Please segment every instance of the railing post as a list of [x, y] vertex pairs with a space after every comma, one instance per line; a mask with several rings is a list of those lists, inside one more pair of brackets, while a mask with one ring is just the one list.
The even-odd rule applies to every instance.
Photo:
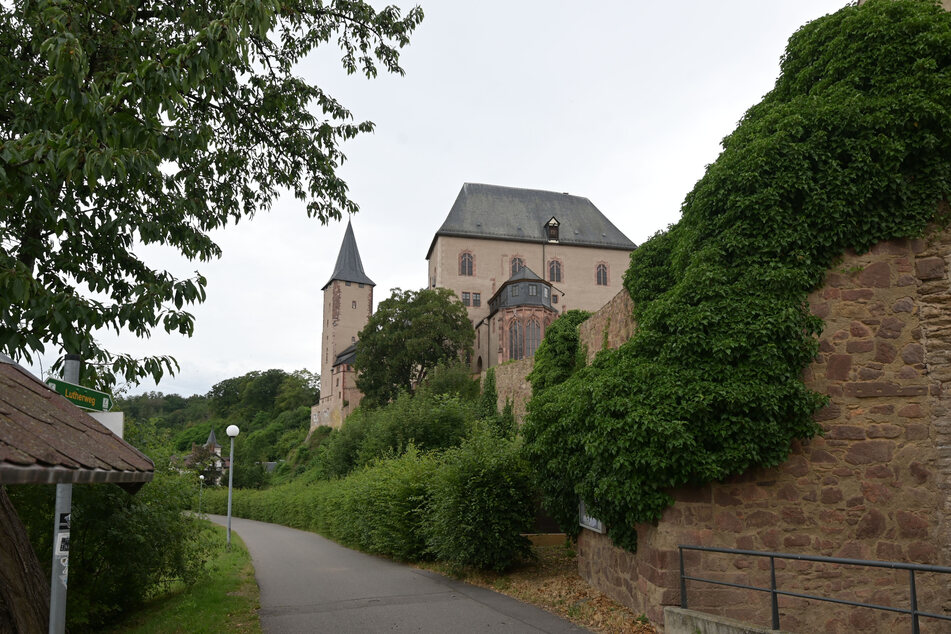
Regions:
[[769, 557], [770, 563], [771, 587], [770, 586], [772, 619], [772, 630], [780, 630], [780, 623], [778, 603], [778, 596], [776, 592], [777, 587], [775, 569], [775, 558], [771, 556]]
[[680, 584], [681, 606], [682, 609], [687, 609], [688, 605], [687, 599], [685, 577], [685, 569], [683, 548], [679, 547], [680, 578]]
[[910, 596], [912, 620], [912, 627], [913, 634], [919, 634], [920, 631], [919, 626], [919, 617], [917, 599], [915, 573], [914, 569], [909, 569], [910, 579]]

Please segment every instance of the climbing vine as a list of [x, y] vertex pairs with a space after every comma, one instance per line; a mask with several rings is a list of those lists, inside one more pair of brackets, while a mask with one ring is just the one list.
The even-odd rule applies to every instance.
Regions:
[[[951, 192], [951, 17], [934, 2], [919, 0], [872, 0], [861, 6], [850, 6], [805, 25], [789, 41], [775, 88], [745, 114], [735, 131], [723, 140], [723, 151], [683, 202], [681, 220], [634, 251], [624, 284], [635, 303], [636, 334], [616, 351], [601, 351], [590, 365], [578, 368], [563, 354], [569, 373], [543, 375], [561, 380], [536, 382], [525, 428], [528, 454], [535, 464], [550, 511], [572, 531], [579, 496], [606, 525], [614, 542], [631, 550], [636, 548], [635, 523], [656, 521], [672, 502], [671, 488], [720, 480], [758, 466], [775, 466], [786, 460], [792, 440], [812, 437], [821, 430], [812, 416], [826, 399], [803, 385], [802, 370], [815, 358], [822, 321], [808, 312], [807, 294], [822, 284], [824, 272], [847, 248], [862, 251], [885, 239], [920, 236]], [[547, 337], [538, 354], [553, 343]]]

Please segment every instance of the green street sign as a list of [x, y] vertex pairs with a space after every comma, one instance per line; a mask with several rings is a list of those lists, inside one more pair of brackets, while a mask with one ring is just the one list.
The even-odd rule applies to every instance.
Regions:
[[62, 395], [74, 404], [87, 410], [100, 411], [110, 411], [114, 403], [110, 394], [70, 383], [62, 380], [50, 377], [46, 380], [46, 384], [57, 393]]

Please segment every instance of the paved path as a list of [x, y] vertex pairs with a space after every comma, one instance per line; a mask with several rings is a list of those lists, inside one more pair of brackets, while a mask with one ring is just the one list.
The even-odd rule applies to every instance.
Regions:
[[[270, 634], [298, 632], [355, 633], [374, 632], [494, 633], [499, 632], [525, 632], [575, 633], [586, 631], [545, 611], [494, 592], [345, 548], [316, 534], [262, 522], [232, 518], [232, 530], [241, 536], [251, 553], [261, 597], [260, 619], [263, 630]], [[226, 526], [226, 516], [208, 515], [212, 521]]]

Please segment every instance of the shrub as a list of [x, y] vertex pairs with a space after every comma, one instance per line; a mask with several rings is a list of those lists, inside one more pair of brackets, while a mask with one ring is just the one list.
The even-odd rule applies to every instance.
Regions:
[[[234, 490], [232, 515], [311, 530], [350, 546], [404, 560], [416, 560], [436, 556], [455, 563], [504, 570], [529, 553], [529, 541], [520, 535], [531, 528], [533, 520], [533, 492], [527, 463], [521, 458], [518, 441], [500, 439], [485, 427], [478, 428], [476, 435], [459, 447], [440, 453], [425, 453], [410, 445], [401, 457], [378, 460], [342, 479], [309, 483], [299, 481], [265, 490]], [[208, 490], [204, 500], [204, 510], [210, 513], [226, 513], [227, 489]]]
[[[72, 632], [96, 631], [123, 612], [140, 605], [175, 581], [193, 583], [198, 579], [212, 547], [205, 535], [200, 522], [182, 513], [194, 494], [194, 485], [182, 476], [157, 470], [154, 479], [133, 496], [114, 485], [77, 485], [73, 486], [67, 625]], [[52, 557], [50, 533], [55, 486], [11, 486], [10, 494], [28, 531], [40, 562], [48, 570]]]
[[446, 452], [431, 488], [431, 504], [424, 527], [430, 552], [437, 558], [458, 564], [503, 571], [530, 554], [530, 542], [522, 534], [532, 528], [534, 494], [528, 465], [521, 456], [519, 442], [500, 438], [490, 430], [484, 428], [478, 430], [459, 447]]

